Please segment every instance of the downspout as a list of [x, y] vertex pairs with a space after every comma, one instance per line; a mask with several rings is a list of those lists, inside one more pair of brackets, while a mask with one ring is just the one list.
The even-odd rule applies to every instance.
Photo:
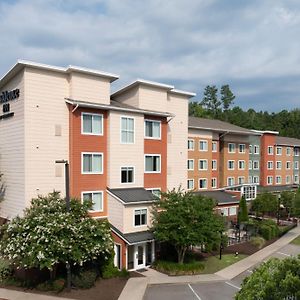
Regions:
[[72, 113], [74, 113], [77, 109], [79, 106], [79, 104], [76, 104], [75, 108], [72, 110]]

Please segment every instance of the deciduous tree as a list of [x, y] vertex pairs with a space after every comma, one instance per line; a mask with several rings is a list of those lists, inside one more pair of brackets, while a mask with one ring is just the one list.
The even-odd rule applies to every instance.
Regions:
[[238, 220], [239, 223], [247, 222], [249, 218], [248, 217], [248, 212], [247, 203], [245, 197], [246, 196], [242, 196], [239, 203], [239, 207]]
[[265, 192], [264, 192], [255, 197], [257, 198], [253, 200], [252, 205], [252, 210], [256, 212], [257, 215], [261, 215], [263, 216], [267, 213], [274, 213], [277, 211], [278, 207], [278, 200], [276, 196], [271, 193]]

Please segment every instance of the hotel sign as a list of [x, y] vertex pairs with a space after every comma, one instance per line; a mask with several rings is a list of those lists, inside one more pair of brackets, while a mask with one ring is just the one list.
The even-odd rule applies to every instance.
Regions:
[[19, 98], [20, 94], [20, 90], [18, 89], [14, 89], [16, 90], [9, 91], [5, 91], [0, 94], [0, 106], [2, 103], [2, 109], [3, 115], [0, 115], [0, 120], [6, 119], [11, 117], [14, 116], [14, 112], [11, 112], [10, 109], [10, 102]]

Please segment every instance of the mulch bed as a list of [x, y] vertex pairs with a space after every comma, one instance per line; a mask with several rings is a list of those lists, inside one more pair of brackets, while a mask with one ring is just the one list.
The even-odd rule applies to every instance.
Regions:
[[[65, 291], [65, 290], [59, 293], [51, 292], [45, 292], [39, 291], [35, 289], [26, 289], [18, 287], [8, 286], [1, 286], [1, 287], [29, 293], [40, 294], [58, 297], [75, 299], [82, 300], [117, 300], [127, 282], [128, 278], [121, 278], [101, 279], [101, 278], [96, 281], [95, 286], [89, 289], [73, 289], [69, 292]], [[137, 272], [130, 272], [129, 278], [134, 277], [145, 277]]]

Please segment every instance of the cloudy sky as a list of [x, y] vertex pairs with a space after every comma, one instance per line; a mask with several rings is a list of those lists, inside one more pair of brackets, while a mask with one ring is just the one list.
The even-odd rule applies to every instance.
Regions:
[[19, 59], [23, 59], [62, 66], [72, 64], [120, 74], [120, 80], [113, 84], [113, 91], [137, 78], [152, 80], [172, 84], [177, 88], [197, 92], [196, 100], [201, 99], [204, 87], [209, 84], [220, 85], [229, 84], [237, 97], [235, 104], [245, 108], [253, 108], [260, 110], [276, 111], [300, 107], [300, 1], [294, 0], [166, 0], [0, 0], [0, 76]]

